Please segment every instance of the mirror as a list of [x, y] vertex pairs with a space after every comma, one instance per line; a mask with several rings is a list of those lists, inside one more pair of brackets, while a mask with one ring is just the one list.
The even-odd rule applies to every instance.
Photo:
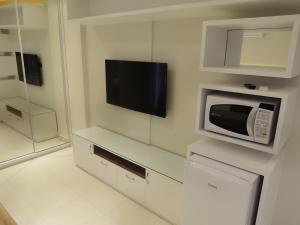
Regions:
[[16, 9], [15, 5], [9, 2], [2, 1], [0, 5], [0, 162], [20, 157], [34, 152], [34, 149], [32, 139], [30, 117], [30, 112], [28, 99], [25, 82], [19, 82], [17, 60], [17, 55], [20, 50], [19, 39], [17, 25]]
[[64, 81], [62, 59], [59, 32], [59, 20], [58, 1], [54, 0], [42, 1], [43, 0], [30, 1], [18, 0], [19, 16], [22, 22], [21, 29], [21, 40], [23, 52], [23, 61], [25, 68], [25, 72], [22, 76], [26, 77], [27, 89], [30, 103], [32, 135], [36, 152], [63, 145], [69, 142], [69, 134], [67, 122], [67, 114], [66, 101], [64, 89]]
[[227, 47], [225, 65], [228, 66], [240, 66], [261, 67], [281, 69], [286, 69], [288, 64], [288, 58], [291, 40], [292, 28], [276, 28], [274, 29], [262, 29], [232, 30], [228, 31]]

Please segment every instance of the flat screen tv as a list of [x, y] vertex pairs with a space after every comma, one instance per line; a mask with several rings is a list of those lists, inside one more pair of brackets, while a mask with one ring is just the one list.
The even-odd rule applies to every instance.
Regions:
[[[33, 54], [24, 54], [26, 53], [23, 54], [25, 70], [26, 78], [26, 82], [29, 84], [37, 86], [41, 86], [43, 85], [42, 72], [42, 65], [38, 56], [39, 55]], [[22, 67], [21, 54], [20, 52], [16, 52], [16, 57], [17, 65], [19, 80], [24, 82], [24, 75]]]
[[133, 110], [157, 116], [162, 117], [166, 117], [166, 106], [167, 84], [167, 63], [141, 62], [135, 61], [105, 60], [106, 72], [106, 97], [107, 103]]

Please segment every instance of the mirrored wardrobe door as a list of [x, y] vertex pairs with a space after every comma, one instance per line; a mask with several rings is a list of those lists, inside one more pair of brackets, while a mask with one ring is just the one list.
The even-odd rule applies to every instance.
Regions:
[[22, 22], [21, 29], [21, 36], [23, 52], [23, 61], [25, 68], [27, 87], [30, 102], [32, 135], [36, 152], [63, 145], [69, 142], [69, 135], [67, 123], [67, 113], [64, 84], [63, 68], [61, 52], [59, 22], [58, 2], [55, 0], [17, 0], [18, 6], [23, 11], [19, 13]]
[[22, 76], [23, 72], [20, 57], [20, 45], [18, 31], [17, 8], [13, 1], [6, 0], [0, 2], [0, 163], [9, 160], [17, 158], [34, 152], [31, 132], [30, 113], [26, 91], [26, 83]]

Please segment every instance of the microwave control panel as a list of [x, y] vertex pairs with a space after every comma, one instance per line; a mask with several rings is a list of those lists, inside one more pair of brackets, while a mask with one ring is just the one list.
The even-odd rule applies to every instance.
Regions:
[[272, 124], [273, 124], [273, 119], [275, 106], [270, 104], [260, 104], [259, 109], [258, 109], [255, 121], [255, 126], [254, 133], [255, 139], [258, 139], [265, 144], [269, 144], [270, 140]]

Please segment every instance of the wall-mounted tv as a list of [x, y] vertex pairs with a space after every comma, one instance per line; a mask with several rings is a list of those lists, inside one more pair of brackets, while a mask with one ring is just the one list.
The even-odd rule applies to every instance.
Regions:
[[[42, 65], [38, 55], [34, 54], [23, 54], [25, 70], [26, 78], [26, 82], [29, 84], [37, 86], [42, 86], [43, 84], [42, 71]], [[21, 53], [20, 52], [16, 52], [16, 59], [18, 71], [19, 80], [24, 82], [24, 75], [22, 67]]]
[[162, 117], [166, 117], [166, 106], [167, 84], [167, 63], [142, 62], [134, 61], [110, 60], [105, 60], [106, 72], [106, 97], [107, 103], [133, 110], [157, 116]]

